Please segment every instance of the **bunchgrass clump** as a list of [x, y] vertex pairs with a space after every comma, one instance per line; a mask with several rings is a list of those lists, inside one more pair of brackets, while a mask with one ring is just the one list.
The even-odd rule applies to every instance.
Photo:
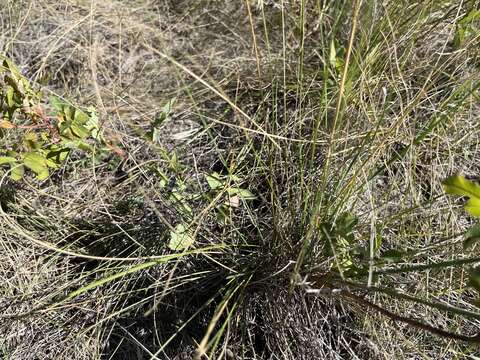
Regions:
[[[471, 191], [478, 176], [479, 84], [478, 68], [479, 6], [475, 1], [289, 1], [117, 1], [95, 2], [24, 0], [0, 7], [0, 55], [10, 60], [0, 76], [17, 63], [19, 78], [36, 88], [68, 101], [45, 106], [63, 113], [52, 126], [61, 128], [27, 151], [43, 155], [42, 166], [27, 166], [23, 148], [12, 157], [13, 137], [1, 139], [4, 173], [0, 190], [0, 289], [0, 350], [7, 359], [184, 359], [221, 359], [466, 358], [475, 354], [480, 316], [478, 309], [477, 231], [474, 222], [446, 192], [470, 196], [467, 212], [477, 205]], [[6, 103], [21, 117], [15, 118], [2, 106], [1, 127], [23, 137], [31, 130], [20, 121], [41, 118], [38, 108], [23, 114], [21, 94], [9, 105], [9, 90], [3, 92]], [[54, 166], [48, 166], [50, 146], [59, 146], [59, 139], [71, 146]], [[65, 119], [70, 126], [74, 144], [60, 134]], [[12, 171], [25, 165], [34, 172], [8, 178]], [[472, 180], [448, 176], [459, 171]], [[451, 188], [462, 183], [463, 192]]]

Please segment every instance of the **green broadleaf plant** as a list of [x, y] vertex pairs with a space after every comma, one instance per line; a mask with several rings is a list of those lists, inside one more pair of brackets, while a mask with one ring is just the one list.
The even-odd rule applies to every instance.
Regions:
[[48, 104], [44, 103], [40, 91], [36, 91], [10, 60], [0, 56], [0, 169], [6, 166], [10, 167], [10, 179], [18, 181], [23, 178], [26, 168], [35, 174], [38, 180], [46, 180], [50, 174], [50, 170], [59, 168], [72, 150], [91, 151], [93, 147], [88, 143], [89, 139], [101, 140], [100, 128], [97, 115], [91, 107], [85, 112], [55, 97], [50, 97]]
[[480, 185], [471, 181], [460, 175], [453, 175], [445, 180], [443, 183], [443, 186], [447, 194], [465, 196], [469, 198], [469, 199], [465, 205], [465, 210], [471, 215], [475, 217], [480, 217]]
[[[474, 217], [480, 217], [480, 184], [471, 181], [460, 175], [456, 174], [448, 178], [443, 182], [443, 186], [446, 193], [453, 195], [465, 196], [469, 198], [464, 207], [467, 212]], [[480, 239], [480, 224], [476, 224], [467, 231], [463, 245], [464, 249], [467, 250], [474, 246]], [[469, 279], [469, 285], [473, 287], [480, 292], [480, 268], [476, 267], [471, 269]]]

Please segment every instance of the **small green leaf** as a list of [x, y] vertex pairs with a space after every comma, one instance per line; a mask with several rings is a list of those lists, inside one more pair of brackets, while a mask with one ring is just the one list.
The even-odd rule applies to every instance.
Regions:
[[332, 39], [330, 44], [329, 61], [331, 66], [334, 67], [336, 66], [336, 50], [334, 42], [334, 40]]
[[164, 106], [162, 110], [162, 113], [169, 115], [171, 112], [176, 101], [176, 98], [173, 98], [167, 102]]
[[19, 165], [11, 164], [11, 167], [10, 178], [15, 181], [19, 181], [23, 178], [24, 174], [24, 167], [23, 165]]
[[184, 201], [180, 201], [177, 207], [177, 210], [181, 213], [185, 215], [191, 216], [193, 212], [192, 208]]
[[172, 250], [182, 250], [189, 247], [194, 243], [194, 239], [192, 235], [185, 225], [186, 224], [178, 224], [173, 231], [170, 232], [170, 241], [168, 246]]
[[163, 189], [167, 186], [168, 182], [167, 180], [163, 179], [161, 179], [159, 183], [159, 187], [162, 189]]
[[88, 115], [82, 111], [78, 109], [75, 109], [74, 112], [74, 118], [75, 122], [76, 122], [83, 125], [84, 124], [86, 124], [89, 119]]
[[465, 210], [471, 215], [475, 217], [480, 217], [480, 198], [470, 198], [472, 199], [468, 200], [465, 206]]
[[466, 250], [470, 248], [476, 243], [480, 240], [480, 224], [475, 225], [469, 229], [465, 235], [465, 239], [463, 245], [464, 250]]
[[63, 109], [63, 113], [67, 122], [67, 123], [69, 127], [74, 119], [74, 113], [75, 109], [72, 107], [68, 105], [65, 105]]
[[40, 148], [41, 146], [41, 142], [38, 141], [38, 138], [36, 133], [32, 132], [27, 132], [24, 136], [23, 143], [24, 141], [25, 146], [31, 150]]
[[15, 66], [11, 60], [5, 59], [3, 64], [10, 72], [15, 79], [18, 80], [22, 77], [20, 72], [16, 66]]
[[249, 200], [254, 200], [257, 198], [256, 197], [253, 193], [246, 189], [236, 188], [230, 188], [226, 190], [228, 191], [227, 192], [230, 196], [234, 196], [236, 195], [241, 198], [241, 199], [246, 201]]
[[237, 195], [244, 200], [255, 200], [256, 198], [256, 197], [253, 193], [246, 189], [240, 189], [240, 190]]
[[206, 179], [209, 186], [211, 190], [215, 190], [223, 186], [223, 182], [220, 180], [220, 176], [219, 174], [214, 172], [210, 175], [206, 175]]
[[49, 171], [47, 166], [47, 162], [45, 157], [38, 153], [31, 152], [24, 155], [24, 165], [33, 171], [37, 176], [38, 180], [45, 180], [49, 175]]
[[63, 144], [66, 148], [74, 149], [78, 149], [81, 150], [85, 152], [91, 152], [93, 151], [93, 147], [89, 144], [86, 142], [79, 139], [77, 140], [75, 140], [69, 141]]
[[18, 161], [15, 158], [6, 156], [7, 157], [0, 157], [0, 165], [16, 163]]
[[72, 130], [75, 135], [80, 138], [83, 139], [89, 136], [90, 134], [90, 130], [86, 125], [89, 119], [88, 115], [82, 111], [78, 109], [73, 109], [74, 111], [74, 118], [71, 127]]
[[218, 207], [218, 209], [216, 217], [219, 224], [224, 225], [228, 224], [228, 222], [230, 218], [228, 214], [229, 212], [229, 207], [226, 206], [226, 205], [222, 205]]
[[154, 143], [157, 144], [160, 142], [161, 138], [161, 132], [156, 128], [152, 128], [152, 129], [147, 135], [149, 139], [150, 140]]
[[174, 98], [169, 101], [164, 106], [159, 114], [152, 120], [150, 125], [150, 129], [147, 133], [147, 136], [152, 142], [157, 143], [161, 140], [161, 133], [160, 128], [163, 123], [169, 116], [176, 101], [176, 98]]
[[58, 164], [62, 163], [67, 157], [70, 151], [69, 147], [64, 148], [54, 147], [48, 152], [46, 157], [47, 161], [53, 161]]
[[76, 136], [81, 139], [84, 139], [89, 136], [90, 132], [86, 127], [76, 121], [74, 121], [71, 126], [71, 129], [72, 131], [75, 135]]
[[89, 117], [88, 121], [87, 121], [84, 126], [89, 130], [91, 136], [95, 139], [99, 139], [100, 135], [100, 128], [98, 116], [95, 110], [96, 109], [89, 107], [91, 108], [88, 108], [89, 113]]
[[170, 166], [173, 171], [177, 171], [178, 169], [178, 159], [176, 151], [175, 153], [174, 151], [170, 159]]
[[469, 180], [460, 175], [453, 175], [445, 180], [443, 184], [445, 191], [449, 194], [464, 196], [471, 198], [465, 205], [465, 210], [473, 216], [480, 217], [480, 185]]
[[64, 139], [63, 140], [68, 139], [66, 140], [71, 140], [75, 138], [76, 137], [73, 133], [70, 126], [66, 124], [62, 124], [60, 128], [60, 131], [61, 135]]
[[51, 159], [46, 158], [48, 159], [46, 159], [46, 164], [48, 168], [57, 169], [60, 167], [60, 164]]
[[446, 193], [454, 195], [466, 196], [470, 198], [480, 198], [480, 185], [473, 182], [460, 175], [453, 175], [442, 182]]

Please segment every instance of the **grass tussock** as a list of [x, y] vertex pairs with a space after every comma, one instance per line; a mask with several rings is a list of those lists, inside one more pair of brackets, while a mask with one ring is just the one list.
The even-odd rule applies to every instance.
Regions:
[[[7, 359], [403, 359], [465, 359], [477, 352], [475, 345], [454, 338], [477, 334], [480, 317], [474, 304], [475, 290], [467, 286], [468, 272], [476, 263], [477, 249], [463, 250], [461, 237], [474, 221], [463, 213], [459, 203], [444, 194], [441, 180], [458, 171], [474, 179], [479, 175], [479, 35], [475, 22], [464, 21], [480, 5], [475, 1], [310, 1], [300, 0], [98, 1], [4, 0], [0, 7], [0, 54], [12, 59], [32, 83], [81, 107], [94, 106], [98, 111], [105, 140], [88, 153], [72, 152], [62, 166], [43, 182], [28, 175], [19, 183], [2, 176], [0, 196], [0, 354]], [[9, 137], [0, 138], [0, 149], [9, 148]], [[172, 249], [172, 238], [183, 247]]]

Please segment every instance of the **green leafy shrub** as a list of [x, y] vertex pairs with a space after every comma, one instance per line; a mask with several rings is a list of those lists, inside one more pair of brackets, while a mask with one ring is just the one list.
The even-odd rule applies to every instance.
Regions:
[[83, 111], [55, 97], [50, 97], [48, 104], [44, 104], [41, 92], [37, 91], [10, 60], [0, 57], [0, 138], [0, 167], [8, 166], [11, 179], [21, 181], [27, 168], [35, 174], [38, 180], [44, 180], [49, 177], [51, 169], [58, 169], [71, 151], [77, 149], [85, 151], [92, 151], [92, 146], [88, 143], [88, 139], [100, 139], [100, 129], [97, 115], [93, 109]]

